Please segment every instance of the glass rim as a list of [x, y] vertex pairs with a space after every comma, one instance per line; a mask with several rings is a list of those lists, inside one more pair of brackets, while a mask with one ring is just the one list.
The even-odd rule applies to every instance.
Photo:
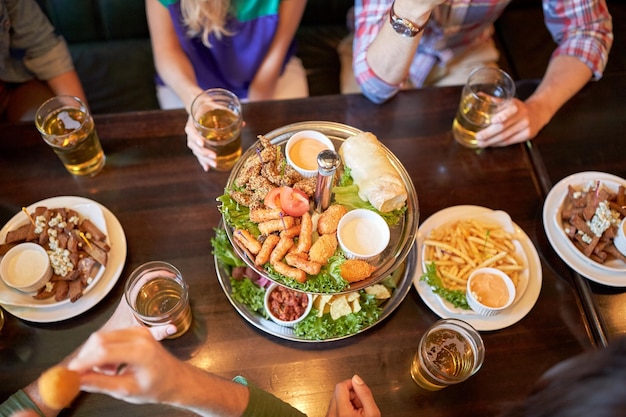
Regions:
[[473, 68], [470, 73], [464, 86], [469, 89], [473, 97], [481, 101], [487, 101], [479, 95], [477, 93], [474, 89], [474, 84], [471, 83], [474, 76], [481, 72], [494, 72], [500, 75], [502, 78], [497, 81], [497, 85], [504, 87], [509, 94], [504, 97], [498, 97], [490, 95], [490, 96], [495, 97], [507, 102], [514, 98], [517, 90], [515, 82], [510, 74], [498, 67], [484, 66]]
[[[234, 126], [243, 124], [243, 116], [241, 106], [241, 102], [236, 94], [229, 90], [222, 88], [210, 88], [203, 91], [194, 97], [190, 107], [190, 113], [195, 129], [207, 129], [207, 127], [201, 124], [196, 117], [196, 105], [200, 106], [200, 101], [203, 97], [207, 97], [211, 98], [210, 94], [214, 93], [223, 95], [226, 98], [234, 102], [236, 107], [236, 111], [229, 106], [221, 106], [225, 109], [237, 116], [237, 119], [227, 126], [216, 128], [209, 128], [216, 131], [230, 130]], [[213, 100], [217, 103], [221, 101], [219, 97], [217, 97]]]
[[[82, 129], [91, 117], [89, 110], [83, 101], [78, 97], [70, 95], [58, 95], [48, 99], [39, 106], [35, 114], [35, 125], [37, 129], [47, 142], [52, 146], [59, 147], [58, 145], [49, 142], [45, 137], [63, 138], [67, 137]], [[46, 132], [42, 129], [44, 122], [48, 119], [49, 114], [45, 118], [39, 113], [48, 105], [54, 101], [59, 99], [64, 100], [68, 99], [73, 100], [79, 104], [79, 107], [73, 107], [62, 102], [55, 110], [61, 110], [67, 108], [71, 108], [78, 109], [85, 114], [85, 117], [78, 127], [67, 133], [59, 135]]]

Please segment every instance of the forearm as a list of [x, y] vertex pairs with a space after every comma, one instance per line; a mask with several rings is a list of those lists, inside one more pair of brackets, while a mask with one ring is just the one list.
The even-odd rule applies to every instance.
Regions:
[[236, 417], [242, 416], [248, 404], [249, 398], [249, 392], [246, 386], [219, 377], [208, 373], [185, 362], [184, 365], [173, 371], [179, 374], [176, 378], [183, 385], [178, 387], [172, 394], [171, 398], [165, 400], [166, 403], [176, 407], [187, 409], [202, 416], [213, 416]]
[[[407, 79], [411, 63], [416, 53], [422, 34], [418, 33], [415, 37], [404, 37], [398, 34], [388, 22], [389, 15], [385, 15], [385, 21], [377, 36], [373, 41], [367, 51], [366, 59], [372, 71], [381, 79], [390, 85], [398, 85]], [[423, 26], [429, 18], [431, 9], [427, 6], [404, 0], [397, 0], [394, 7], [397, 15], [419, 26]]]
[[562, 106], [573, 96], [584, 87], [591, 78], [592, 74], [591, 70], [577, 58], [570, 56], [557, 56], [551, 60], [543, 78], [536, 90], [526, 101], [527, 105], [538, 108], [542, 118], [541, 126], [545, 126]]
[[86, 96], [83, 89], [81, 82], [76, 71], [68, 71], [46, 81], [48, 85], [55, 95], [69, 95], [77, 97], [87, 104]]

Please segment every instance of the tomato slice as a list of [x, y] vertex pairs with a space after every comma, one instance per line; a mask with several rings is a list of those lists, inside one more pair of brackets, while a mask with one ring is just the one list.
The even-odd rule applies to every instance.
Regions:
[[285, 186], [286, 187], [281, 187], [280, 200], [280, 205], [283, 212], [290, 216], [298, 217], [309, 211], [309, 199], [306, 193], [301, 190]]
[[283, 187], [277, 187], [268, 192], [264, 200], [264, 205], [270, 208], [274, 209], [279, 208], [277, 209], [281, 209], [281, 203], [280, 201], [282, 189]]

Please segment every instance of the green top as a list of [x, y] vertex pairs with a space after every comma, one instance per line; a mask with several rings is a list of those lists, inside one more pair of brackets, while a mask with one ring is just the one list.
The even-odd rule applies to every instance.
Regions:
[[[280, 399], [250, 383], [243, 376], [236, 376], [233, 381], [248, 387], [249, 391], [249, 401], [242, 417], [274, 417], [278, 416], [285, 417], [306, 417], [306, 415]], [[38, 408], [26, 394], [23, 390], [19, 390], [0, 405], [0, 417], [10, 417], [16, 411], [27, 409], [31, 409], [35, 411], [43, 417], [43, 413]]]

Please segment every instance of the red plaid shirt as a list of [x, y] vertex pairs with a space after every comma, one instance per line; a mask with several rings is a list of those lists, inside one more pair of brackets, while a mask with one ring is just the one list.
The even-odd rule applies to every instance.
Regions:
[[[416, 54], [413, 59], [410, 69], [409, 77], [413, 85], [422, 86], [431, 69], [437, 64], [446, 62], [469, 47], [490, 38], [494, 31], [493, 24], [511, 0], [448, 0], [433, 10], [431, 17], [425, 28]], [[605, 0], [543, 0], [544, 17], [546, 25], [558, 46], [551, 56], [567, 55], [577, 57], [592, 70], [595, 79], [599, 79], [606, 65], [610, 48], [613, 40], [612, 21]], [[401, 85], [391, 85], [378, 78], [369, 66], [366, 57], [367, 49], [377, 35], [383, 25], [389, 24], [389, 10], [393, 0], [355, 0], [355, 13], [354, 74], [364, 94], [374, 102], [382, 102], [394, 95], [399, 89]]]

